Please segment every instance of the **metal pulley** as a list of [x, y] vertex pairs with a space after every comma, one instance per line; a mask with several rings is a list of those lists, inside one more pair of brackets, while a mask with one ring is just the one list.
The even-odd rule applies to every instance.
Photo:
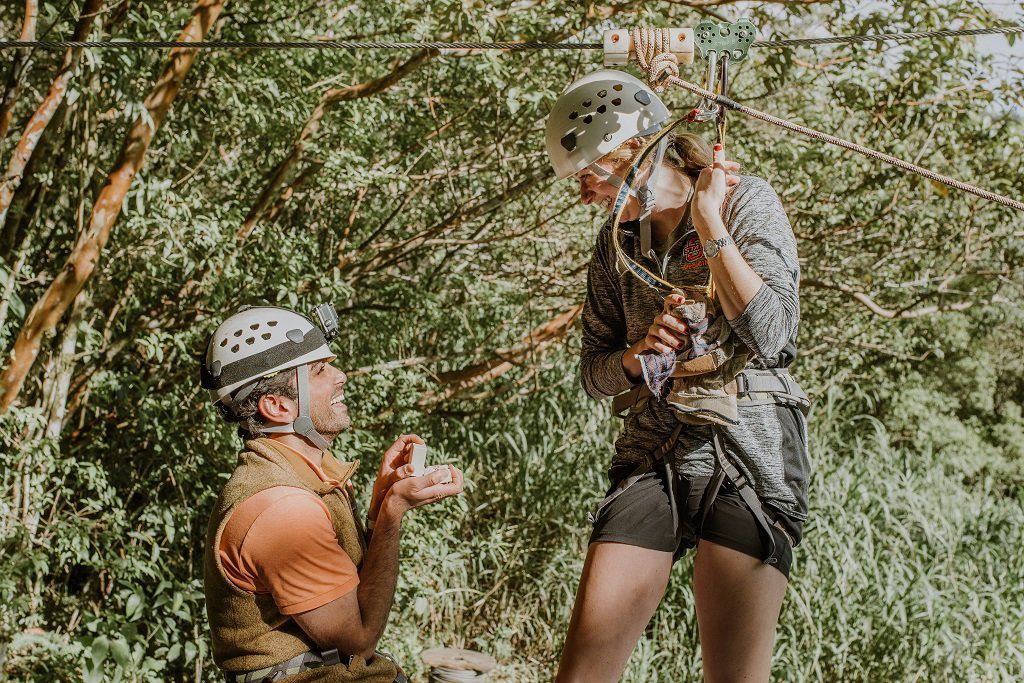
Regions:
[[[756, 27], [749, 19], [743, 18], [735, 22], [729, 23], [706, 20], [700, 22], [694, 29], [695, 45], [701, 56], [707, 60], [706, 89], [727, 98], [729, 83], [729, 63], [746, 59], [748, 51], [756, 36]], [[688, 118], [692, 122], [702, 122], [717, 119], [718, 141], [724, 143], [726, 110], [720, 105], [705, 98], [690, 114]]]

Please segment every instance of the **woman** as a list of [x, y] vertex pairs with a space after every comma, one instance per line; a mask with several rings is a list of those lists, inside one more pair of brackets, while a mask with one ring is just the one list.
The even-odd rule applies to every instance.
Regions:
[[[589, 266], [580, 371], [588, 395], [601, 399], [648, 387], [655, 394], [631, 405], [609, 472], [613, 487], [593, 518], [594, 526], [559, 670], [557, 681], [616, 681], [663, 595], [674, 559], [695, 546], [693, 585], [705, 676], [707, 681], [768, 680], [775, 629], [788, 582], [793, 546], [799, 542], [807, 510], [808, 459], [803, 395], [784, 369], [795, 358], [799, 269], [794, 235], [777, 195], [762, 178], [733, 175], [740, 167], [693, 135], [671, 133], [640, 169], [641, 191], [630, 193], [623, 210], [620, 243], [626, 257], [679, 289], [667, 295], [639, 279], [617, 252], [610, 223], [601, 231]], [[602, 69], [577, 81], [560, 97], [547, 121], [547, 148], [558, 177], [576, 177], [582, 203], [612, 207], [634, 156], [668, 120], [668, 111], [647, 85], [623, 72]], [[688, 358], [717, 359], [707, 374], [681, 372]], [[726, 407], [693, 411], [693, 386], [707, 380], [716, 391], [696, 391], [699, 400]], [[679, 312], [706, 306], [706, 317], [684, 319]], [[712, 340], [699, 336], [717, 323], [721, 334]], [[710, 278], [716, 294], [701, 299]], [[748, 382], [733, 379], [740, 369]]]

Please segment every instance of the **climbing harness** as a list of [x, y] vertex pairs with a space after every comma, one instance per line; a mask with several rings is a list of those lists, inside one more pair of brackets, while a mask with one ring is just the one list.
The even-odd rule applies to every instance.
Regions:
[[[354, 658], [354, 655], [343, 655], [335, 648], [321, 652], [304, 652], [273, 666], [250, 672], [225, 672], [226, 683], [272, 683], [281, 679], [308, 671], [325, 667], [341, 665], [349, 666]], [[409, 679], [397, 664], [390, 654], [378, 651], [374, 655], [385, 658], [395, 664], [397, 672], [393, 683], [409, 683]]]
[[[754, 490], [752, 483], [723, 444], [723, 436], [719, 427], [713, 423], [710, 427], [715, 457], [714, 470], [701, 504], [702, 513], [700, 523], [702, 524], [724, 483], [728, 482], [749, 508], [765, 538], [767, 549], [764, 559], [765, 564], [777, 563], [775, 538], [771, 528], [779, 529], [792, 544], [794, 539], [776, 511], [764, 504]], [[742, 406], [784, 405], [796, 408], [805, 414], [811, 405], [807, 396], [785, 368], [745, 369], [725, 388]], [[675, 447], [685, 424], [680, 422], [661, 445], [652, 453], [648, 455], [626, 476], [619, 481], [611, 491], [588, 516], [590, 523], [596, 523], [603, 510], [638, 481], [644, 475], [658, 466], [665, 468], [668, 495], [672, 503], [673, 531], [678, 531], [678, 506], [676, 502], [672, 472], [667, 457]], [[654, 394], [642, 383], [613, 399], [613, 413], [621, 418], [643, 411]]]

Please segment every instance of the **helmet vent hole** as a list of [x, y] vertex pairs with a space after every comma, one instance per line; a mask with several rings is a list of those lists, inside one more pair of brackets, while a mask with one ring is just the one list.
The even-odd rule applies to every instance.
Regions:
[[611, 102], [613, 106], [617, 106], [621, 105], [621, 98], [614, 98]]
[[272, 320], [267, 323], [269, 327], [273, 327], [277, 326], [278, 322], [276, 320]]
[[246, 338], [245, 342], [247, 345], [251, 345], [255, 343], [255, 338], [253, 337], [250, 337]]
[[255, 324], [250, 325], [250, 329], [254, 331], [258, 329], [260, 327], [259, 323], [255, 323]]
[[574, 111], [570, 113], [568, 118], [571, 120], [575, 120], [578, 116], [578, 112]]
[[584, 123], [586, 124], [590, 124], [591, 123], [593, 119], [592, 115], [587, 115], [584, 119]]
[[240, 337], [241, 336], [243, 331], [240, 329], [239, 329], [234, 332], [234, 336], [236, 337]]
[[607, 93], [607, 90], [601, 90], [597, 94], [599, 98], [603, 98], [606, 97]]
[[582, 104], [583, 107], [590, 107], [593, 101], [588, 99], [583, 101]]
[[596, 111], [601, 114], [605, 113], [607, 109], [606, 105], [602, 104], [602, 105], [598, 106]]
[[221, 341], [220, 345], [221, 347], [225, 347], [227, 344], [227, 338], [225, 338]]
[[265, 333], [261, 335], [261, 338], [264, 340], [268, 340], [270, 339], [272, 335], [269, 333]]
[[240, 345], [236, 344], [231, 347], [231, 352], [233, 353], [237, 353], [239, 349], [239, 346]]
[[613, 90], [617, 91], [617, 92], [622, 90], [623, 89], [623, 85], [621, 84], [616, 84], [613, 86]]

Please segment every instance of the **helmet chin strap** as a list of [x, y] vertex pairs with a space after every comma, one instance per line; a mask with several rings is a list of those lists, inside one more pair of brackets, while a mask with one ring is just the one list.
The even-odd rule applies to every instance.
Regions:
[[309, 405], [309, 365], [305, 364], [296, 368], [299, 415], [291, 424], [262, 428], [261, 432], [265, 434], [274, 433], [295, 433], [305, 438], [318, 448], [322, 450], [329, 450], [330, 443], [315, 429], [311, 417]]
[[[657, 144], [651, 169], [643, 185], [635, 190], [631, 187], [628, 194], [636, 197], [641, 209], [638, 219], [640, 226], [640, 240], [641, 254], [654, 260], [655, 256], [652, 246], [651, 215], [655, 206], [655, 186], [668, 145], [668, 137], [663, 137]], [[618, 189], [625, 183], [624, 179], [612, 173], [595, 162], [587, 167], [590, 171]]]

